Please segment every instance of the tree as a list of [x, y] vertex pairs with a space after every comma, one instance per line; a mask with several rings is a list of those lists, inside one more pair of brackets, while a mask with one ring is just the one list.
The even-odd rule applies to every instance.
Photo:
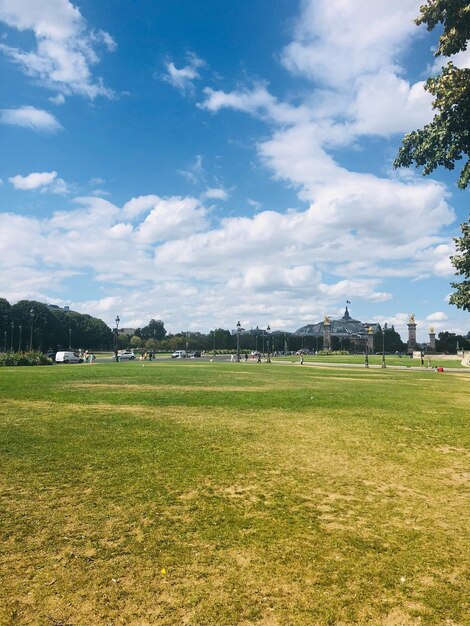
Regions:
[[384, 329], [384, 334], [382, 338], [382, 332], [380, 331], [374, 334], [374, 345], [376, 350], [382, 350], [382, 342], [384, 342], [384, 349], [386, 353], [399, 352], [406, 352], [407, 345], [401, 340], [401, 337], [398, 332], [397, 333], [393, 327]]
[[450, 284], [455, 291], [451, 296], [449, 302], [465, 310], [470, 311], [470, 220], [461, 225], [462, 233], [462, 237], [454, 238], [458, 254], [451, 257], [452, 263], [456, 269], [456, 273], [465, 277], [464, 281], [459, 283], [455, 282]]
[[439, 333], [438, 338], [436, 341], [436, 348], [439, 352], [450, 353], [454, 354], [457, 350], [457, 344], [461, 350], [462, 349], [466, 350], [470, 349], [470, 340], [462, 335], [457, 335], [454, 333], [446, 331]]
[[[458, 181], [458, 186], [462, 189], [467, 188], [470, 178], [470, 69], [466, 68], [462, 69], [455, 67], [450, 60], [437, 77], [430, 77], [425, 84], [425, 89], [434, 96], [433, 108], [437, 111], [433, 120], [422, 129], [406, 134], [394, 164], [395, 168], [403, 166], [408, 167], [415, 163], [417, 167], [423, 166], [423, 174], [428, 175], [440, 165], [452, 171], [457, 161], [467, 156]], [[470, 37], [470, 6], [467, 0], [428, 0], [428, 3], [420, 8], [420, 16], [414, 21], [418, 25], [425, 23], [429, 31], [433, 30], [438, 24], [442, 24], [443, 30], [435, 56], [450, 56], [467, 49], [467, 44]]]
[[150, 339], [160, 340], [164, 339], [167, 331], [164, 327], [164, 322], [160, 320], [151, 319], [148, 325], [135, 331], [135, 334], [145, 340]]
[[[453, 171], [456, 162], [466, 158], [458, 180], [458, 187], [464, 189], [469, 185], [470, 176], [470, 68], [456, 68], [450, 60], [438, 75], [427, 80], [425, 89], [434, 96], [433, 107], [436, 113], [431, 123], [418, 130], [406, 134], [393, 167], [409, 167], [414, 162], [417, 167], [422, 166], [424, 175], [431, 174], [439, 165]], [[427, 4], [420, 7], [420, 15], [415, 21], [417, 25], [426, 24], [429, 32], [441, 23], [443, 29], [435, 55], [448, 57], [466, 50], [470, 36], [470, 5], [468, 0], [428, 0]], [[462, 283], [450, 283], [456, 291], [450, 298], [450, 303], [470, 311], [470, 258], [469, 223], [462, 224], [462, 237], [455, 238], [458, 254], [450, 258], [458, 274], [466, 277]]]

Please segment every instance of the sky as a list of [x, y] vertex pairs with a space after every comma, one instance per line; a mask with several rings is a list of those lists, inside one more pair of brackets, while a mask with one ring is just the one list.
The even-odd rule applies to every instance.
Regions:
[[[439, 34], [413, 24], [422, 0], [203, 0], [99, 0], [0, 0], [0, 296], [13, 303], [24, 298], [47, 302], [99, 317], [112, 326], [118, 314], [123, 328], [143, 326], [152, 318], [163, 320], [169, 332], [235, 328], [238, 319], [243, 326], [287, 331], [343, 314], [346, 301], [355, 320], [393, 324], [405, 340], [408, 315], [415, 313], [419, 341], [425, 340], [430, 327], [465, 334], [470, 330], [468, 314], [448, 304], [454, 272], [449, 257], [468, 213], [467, 192], [456, 189], [457, 172], [437, 171], [426, 178], [416, 169], [392, 169], [403, 133], [422, 127], [433, 118], [432, 99], [423, 89], [425, 79], [440, 67], [433, 54]], [[455, 57], [455, 65], [470, 67], [470, 51]]]

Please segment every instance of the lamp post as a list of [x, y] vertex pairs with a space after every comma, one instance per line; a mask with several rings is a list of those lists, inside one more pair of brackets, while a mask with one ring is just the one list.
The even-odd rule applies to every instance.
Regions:
[[3, 352], [6, 353], [6, 348], [7, 336], [7, 332], [5, 329], [4, 334], [4, 345]]
[[153, 334], [153, 339], [154, 341], [153, 340], [154, 348], [154, 358], [156, 358], [156, 332], [154, 329]]
[[31, 322], [31, 326], [30, 345], [30, 351], [33, 351], [33, 337], [34, 319], [35, 313], [33, 308], [31, 308], [30, 312]]
[[213, 335], [213, 356], [215, 359], [216, 351], [216, 331], [214, 328]]
[[386, 368], [385, 357], [385, 328], [382, 328], [382, 368]]
[[369, 337], [372, 332], [372, 331], [371, 327], [368, 327], [367, 330], [366, 338], [365, 355], [365, 368], [369, 368]]
[[115, 319], [115, 322], [116, 326], [114, 330], [114, 343], [115, 363], [119, 362], [118, 353], [118, 332], [120, 320], [119, 315], [117, 315]]
[[236, 326], [237, 346], [237, 362], [240, 362], [240, 333], [241, 325], [240, 321], [238, 321]]
[[71, 352], [72, 348], [72, 341], [71, 343], [72, 330], [70, 327], [68, 331], [69, 337], [69, 349]]
[[268, 327], [266, 328], [268, 347], [268, 358], [266, 359], [266, 363], [271, 363], [271, 328], [268, 323]]
[[19, 328], [19, 337], [18, 348], [18, 352], [21, 352], [22, 350], [22, 326], [20, 323]]
[[12, 353], [13, 351], [13, 341], [14, 327], [15, 325], [13, 320], [11, 323], [11, 344], [10, 349]]
[[186, 333], [186, 353], [188, 356], [189, 342], [190, 333], [188, 330]]

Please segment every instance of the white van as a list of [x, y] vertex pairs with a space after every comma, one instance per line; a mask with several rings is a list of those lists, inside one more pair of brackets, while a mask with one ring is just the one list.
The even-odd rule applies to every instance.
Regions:
[[55, 356], [55, 361], [58, 363], [82, 363], [84, 359], [80, 357], [75, 353], [71, 351], [58, 351]]
[[171, 355], [173, 359], [174, 358], [186, 358], [187, 356], [187, 352], [184, 350], [177, 350]]

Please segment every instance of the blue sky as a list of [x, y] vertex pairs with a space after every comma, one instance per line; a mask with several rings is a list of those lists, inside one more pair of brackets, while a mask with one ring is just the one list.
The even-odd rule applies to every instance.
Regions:
[[[237, 0], [159, 0], [130, 3], [119, 0], [0, 0], [1, 143], [0, 164], [0, 295], [12, 302], [26, 298], [63, 305], [100, 317], [111, 325], [118, 313], [124, 326], [139, 326], [154, 318], [163, 319], [168, 330], [208, 330], [215, 327], [255, 326], [292, 331], [325, 315], [340, 316], [348, 299], [355, 319], [390, 323], [406, 337], [406, 319], [413, 311], [418, 323], [418, 338], [425, 340], [429, 328], [468, 333], [468, 315], [447, 304], [453, 272], [449, 259], [460, 224], [468, 216], [467, 193], [455, 188], [456, 173], [440, 172], [424, 178], [414, 170], [394, 171], [391, 166], [403, 134], [432, 120], [431, 102], [422, 82], [438, 66], [431, 52], [437, 36], [413, 25], [420, 1], [332, 0]], [[462, 53], [453, 61], [469, 67], [470, 54]]]

